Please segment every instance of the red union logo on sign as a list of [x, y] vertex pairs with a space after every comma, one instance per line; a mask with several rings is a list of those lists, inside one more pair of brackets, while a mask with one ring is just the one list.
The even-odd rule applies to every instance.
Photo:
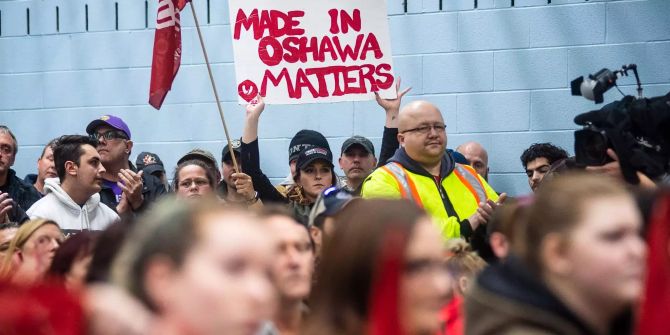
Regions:
[[180, 24], [179, 11], [175, 6], [172, 0], [160, 0], [159, 4], [156, 29], [161, 29], [170, 27], [175, 26], [176, 31], [179, 31]]

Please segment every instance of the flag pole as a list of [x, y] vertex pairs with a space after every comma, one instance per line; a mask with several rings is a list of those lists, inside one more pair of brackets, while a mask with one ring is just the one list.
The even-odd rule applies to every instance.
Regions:
[[189, 1], [193, 16], [199, 39], [201, 45], [209, 76], [216, 102], [219, 113], [223, 126], [226, 138], [228, 145], [228, 149], [232, 159], [235, 172], [238, 173], [240, 172], [230, 138], [219, 97], [215, 82], [213, 76], [210, 63], [208, 57], [199, 24], [193, 3], [193, 1]]

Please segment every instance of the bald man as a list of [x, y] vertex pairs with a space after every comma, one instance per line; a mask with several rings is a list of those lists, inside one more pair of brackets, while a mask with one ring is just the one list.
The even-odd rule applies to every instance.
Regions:
[[488, 174], [489, 170], [488, 163], [488, 154], [482, 145], [474, 141], [470, 141], [462, 144], [457, 147], [456, 151], [462, 154], [479, 175], [488, 181]]
[[387, 164], [374, 171], [364, 182], [361, 194], [363, 198], [403, 198], [408, 199], [426, 210], [434, 219], [445, 239], [463, 237], [469, 240], [475, 230], [487, 222], [496, 207], [506, 196], [499, 197], [487, 183], [472, 167], [454, 162], [453, 157], [445, 152], [447, 141], [446, 126], [441, 113], [436, 106], [426, 101], [415, 101], [403, 107], [398, 116], [398, 139], [400, 146]]

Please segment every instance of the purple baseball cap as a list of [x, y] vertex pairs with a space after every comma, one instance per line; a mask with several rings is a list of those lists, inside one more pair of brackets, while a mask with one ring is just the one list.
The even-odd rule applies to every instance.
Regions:
[[89, 134], [93, 134], [96, 129], [101, 126], [109, 126], [113, 128], [121, 131], [125, 133], [130, 140], [131, 136], [131, 133], [127, 125], [121, 118], [111, 115], [104, 115], [99, 118], [90, 122], [86, 128], [86, 132]]

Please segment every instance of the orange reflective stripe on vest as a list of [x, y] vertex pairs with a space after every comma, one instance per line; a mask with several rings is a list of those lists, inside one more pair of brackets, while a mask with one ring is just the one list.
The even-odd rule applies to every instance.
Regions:
[[404, 169], [399, 163], [392, 162], [380, 167], [385, 171], [391, 175], [396, 181], [398, 185], [402, 198], [408, 199], [412, 201], [420, 207], [423, 208], [423, 205], [421, 199], [414, 183], [410, 177], [406, 174]]
[[485, 188], [484, 187], [474, 171], [465, 166], [460, 164], [456, 164], [454, 171], [455, 174], [474, 196], [478, 204], [487, 201], [488, 199]]

